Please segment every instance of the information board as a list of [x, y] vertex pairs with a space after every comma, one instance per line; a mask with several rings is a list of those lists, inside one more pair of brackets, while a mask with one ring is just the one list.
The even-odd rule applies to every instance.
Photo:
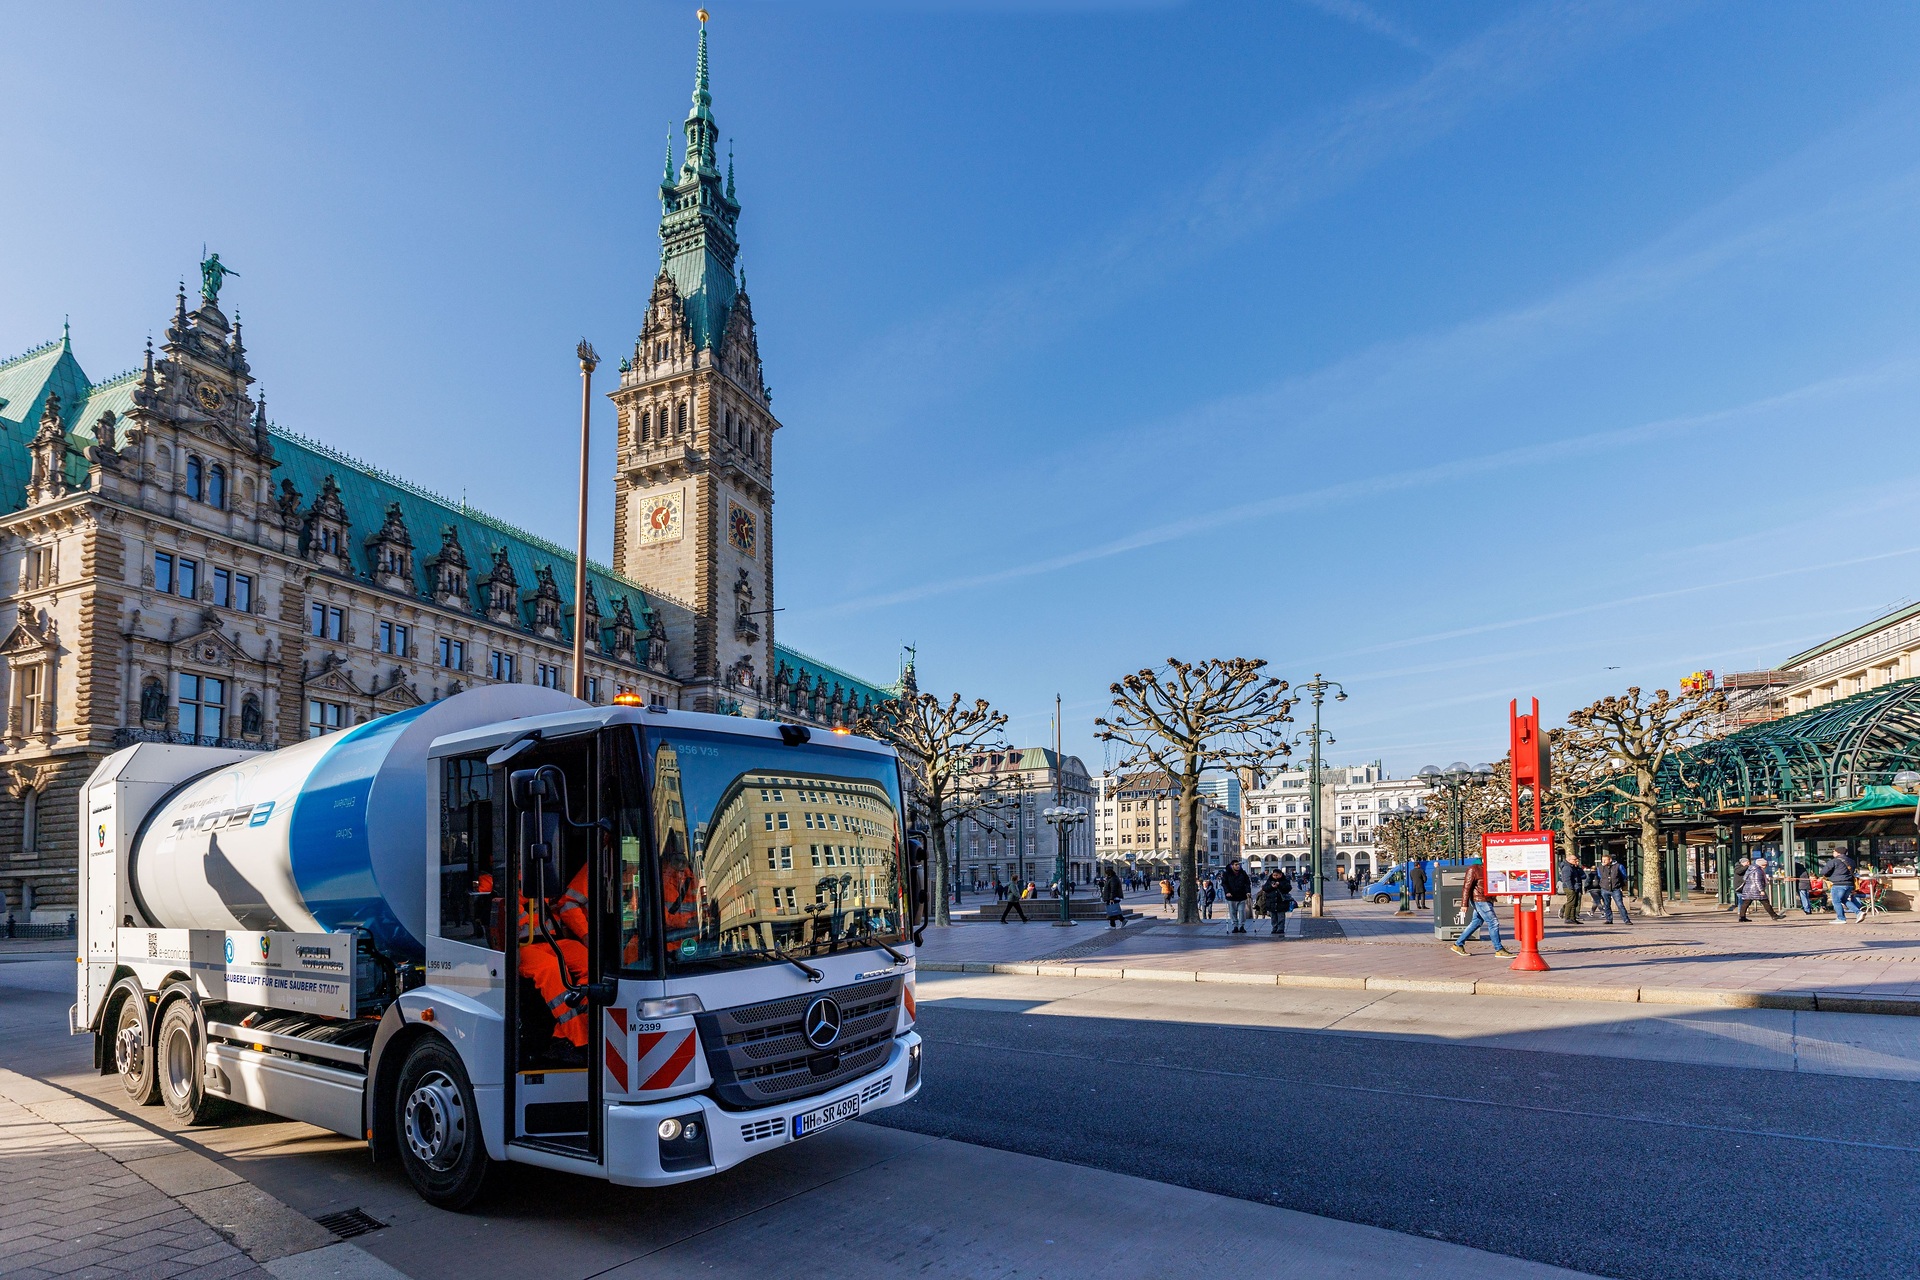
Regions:
[[1554, 844], [1552, 831], [1489, 833], [1482, 836], [1487, 893], [1491, 896], [1550, 895], [1554, 892]]

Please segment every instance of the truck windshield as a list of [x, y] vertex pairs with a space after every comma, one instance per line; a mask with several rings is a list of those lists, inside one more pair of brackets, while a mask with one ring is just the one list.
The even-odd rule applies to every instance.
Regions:
[[655, 844], [659, 854], [668, 971], [778, 962], [780, 954], [806, 956], [905, 940], [906, 928], [900, 849], [900, 783], [893, 757], [820, 743], [787, 746], [775, 740], [685, 730], [649, 731], [646, 738]]

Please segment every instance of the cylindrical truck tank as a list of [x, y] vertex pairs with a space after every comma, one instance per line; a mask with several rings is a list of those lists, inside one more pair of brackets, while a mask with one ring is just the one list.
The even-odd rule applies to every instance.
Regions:
[[323, 932], [365, 928], [385, 954], [416, 959], [424, 955], [426, 868], [438, 847], [430, 848], [426, 793], [428, 748], [437, 737], [497, 722], [558, 712], [586, 705], [564, 694], [538, 686], [500, 685], [470, 691], [218, 769], [176, 792], [146, 820], [129, 855], [129, 875], [136, 902], [152, 927]]

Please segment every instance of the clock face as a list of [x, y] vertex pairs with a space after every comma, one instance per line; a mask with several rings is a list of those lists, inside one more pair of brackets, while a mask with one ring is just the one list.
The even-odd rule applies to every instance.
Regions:
[[749, 556], [755, 555], [756, 546], [756, 520], [752, 512], [736, 503], [729, 503], [729, 538], [732, 545], [738, 550]]
[[640, 499], [638, 509], [639, 523], [637, 540], [641, 546], [678, 541], [682, 535], [683, 494], [677, 490], [650, 495]]
[[203, 383], [197, 387], [197, 398], [202, 407], [210, 412], [216, 410], [222, 402], [222, 394], [219, 388], [211, 384]]

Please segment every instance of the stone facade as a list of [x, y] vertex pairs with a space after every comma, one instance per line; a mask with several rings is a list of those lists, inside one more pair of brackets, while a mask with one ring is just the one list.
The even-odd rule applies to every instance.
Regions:
[[[1096, 799], [1093, 816], [1093, 836], [1099, 860], [1113, 863], [1119, 871], [1136, 870], [1149, 875], [1161, 875], [1177, 869], [1180, 861], [1179, 780], [1155, 769], [1123, 775], [1105, 774], [1094, 780]], [[1200, 849], [1195, 852], [1199, 867], [1219, 869], [1240, 855], [1242, 820], [1203, 785], [1200, 797]]]
[[[94, 384], [80, 368], [68, 335], [0, 366], [0, 780], [0, 892], [15, 915], [62, 922], [75, 905], [80, 787], [109, 752], [137, 741], [189, 742], [268, 750], [491, 682], [532, 682], [570, 688], [572, 628], [585, 618], [589, 699], [602, 703], [625, 691], [666, 706], [842, 724], [892, 691], [774, 645], [771, 606], [772, 419], [746, 296], [730, 274], [737, 204], [715, 176], [703, 30], [687, 158], [662, 220], [663, 269], [613, 399], [620, 421], [615, 568], [589, 565], [587, 597], [575, 611], [569, 551], [270, 423], [238, 325], [220, 309], [217, 260], [194, 310], [182, 286], [163, 343], [132, 372]], [[642, 497], [672, 483], [685, 487], [682, 537], [655, 556], [629, 533]], [[703, 235], [724, 216], [724, 254], [698, 249], [728, 269], [724, 288], [685, 269], [690, 217]], [[673, 436], [654, 438], [649, 413], [673, 424]]]

